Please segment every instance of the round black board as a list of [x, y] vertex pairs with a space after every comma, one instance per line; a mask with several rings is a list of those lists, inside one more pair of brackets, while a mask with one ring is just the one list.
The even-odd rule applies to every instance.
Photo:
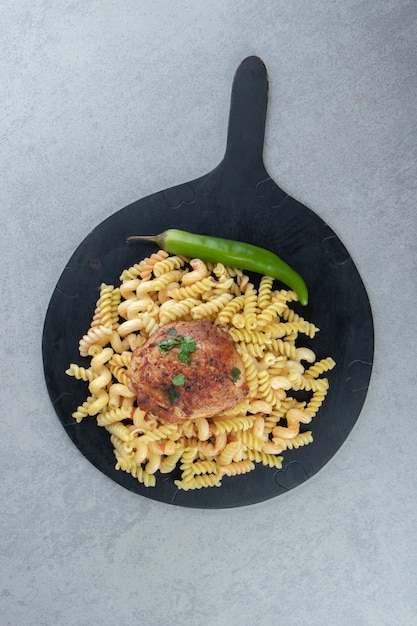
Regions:
[[[77, 248], [59, 279], [50, 301], [45, 320], [42, 343], [45, 379], [49, 394], [58, 417], [72, 441], [89, 461], [107, 476], [127, 489], [152, 499], [181, 506], [201, 508], [225, 508], [253, 504], [281, 494], [297, 486], [315, 474], [330, 460], [346, 439], [360, 414], [368, 388], [373, 360], [374, 338], [372, 314], [367, 294], [360, 276], [348, 252], [338, 237], [320, 217], [280, 189], [267, 173], [263, 161], [263, 150], [268, 88], [267, 72], [261, 58], [248, 56], [238, 67], [233, 83], [226, 153], [219, 166], [203, 177], [157, 193], [133, 203], [112, 215], [93, 230]], [[122, 271], [156, 250], [150, 243], [126, 244], [126, 237], [137, 234], [157, 234], [168, 228], [175, 228], [247, 242], [270, 249], [283, 258], [303, 276], [309, 289], [309, 304], [305, 307], [296, 304], [296, 311], [321, 329], [313, 341], [305, 340], [320, 359], [331, 355], [338, 365], [328, 375], [330, 388], [327, 399], [310, 426], [315, 441], [308, 446], [284, 452], [283, 469], [275, 470], [258, 464], [253, 472], [240, 476], [223, 478], [222, 487], [188, 491], [179, 491], [173, 483], [178, 474], [158, 475], [156, 487], [146, 488], [128, 473], [114, 470], [115, 461], [108, 433], [96, 425], [94, 417], [77, 424], [71, 415], [86, 398], [88, 390], [86, 384], [66, 376], [65, 371], [71, 362], [83, 364], [78, 352], [78, 341], [88, 330], [102, 282], [117, 285]]]

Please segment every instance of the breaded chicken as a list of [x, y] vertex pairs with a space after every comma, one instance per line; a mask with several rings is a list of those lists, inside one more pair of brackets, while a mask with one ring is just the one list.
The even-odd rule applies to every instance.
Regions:
[[131, 388], [136, 392], [138, 406], [157, 417], [163, 423], [179, 423], [187, 419], [195, 419], [199, 417], [210, 417], [233, 407], [245, 397], [248, 391], [245, 375], [245, 369], [240, 356], [234, 347], [230, 336], [225, 330], [207, 321], [181, 321], [165, 325], [156, 331], [143, 346], [134, 350], [128, 372]]

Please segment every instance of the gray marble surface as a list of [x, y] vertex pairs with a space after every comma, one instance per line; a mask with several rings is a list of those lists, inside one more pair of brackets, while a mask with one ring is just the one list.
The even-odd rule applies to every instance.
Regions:
[[[220, 626], [284, 625], [411, 626], [417, 623], [416, 432], [416, 170], [417, 6], [414, 0], [299, 0], [193, 1], [1, 0], [0, 113], [0, 247], [3, 290], [0, 305], [2, 325], [1, 377], [4, 397], [0, 419], [1, 475], [0, 623], [6, 626], [159, 625]], [[251, 53], [261, 56], [269, 69], [270, 93], [264, 158], [269, 174], [289, 193], [319, 214], [344, 241], [366, 284], [374, 315], [376, 347], [373, 375], [365, 406], [352, 433], [333, 459], [313, 478], [283, 496], [252, 506], [227, 510], [195, 510], [156, 503], [123, 489], [96, 470], [71, 443], [53, 411], [44, 382], [41, 355], [42, 328], [48, 302], [60, 274], [76, 246], [103, 219], [138, 198], [207, 173], [222, 159], [225, 143], [231, 82], [238, 64]]]

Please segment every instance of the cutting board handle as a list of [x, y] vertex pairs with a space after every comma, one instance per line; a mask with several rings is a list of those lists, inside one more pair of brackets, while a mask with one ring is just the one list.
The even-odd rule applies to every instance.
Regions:
[[244, 59], [236, 71], [232, 87], [230, 111], [226, 148], [224, 160], [235, 169], [248, 172], [263, 165], [263, 152], [268, 92], [268, 84], [267, 71], [262, 59], [256, 56], [251, 56]]

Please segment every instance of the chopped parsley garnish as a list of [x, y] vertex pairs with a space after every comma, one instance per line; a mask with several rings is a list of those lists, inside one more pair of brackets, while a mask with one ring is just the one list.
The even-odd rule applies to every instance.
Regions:
[[175, 327], [171, 327], [169, 328], [168, 328], [166, 332], [170, 335], [175, 336], [177, 335], [177, 331], [176, 331]]
[[184, 374], [180, 373], [179, 373], [172, 378], [171, 381], [174, 384], [172, 385], [183, 387], [185, 383], [186, 378]]
[[181, 337], [181, 341], [180, 348], [178, 355], [179, 360], [184, 363], [190, 364], [190, 359], [189, 354], [194, 352], [196, 349], [196, 344], [194, 340], [189, 336], [184, 336], [186, 337]]
[[178, 391], [172, 386], [171, 386], [165, 390], [166, 395], [170, 404], [174, 404], [178, 399], [180, 395]]
[[232, 379], [234, 383], [236, 383], [241, 373], [241, 372], [238, 368], [234, 367], [232, 370]]
[[179, 346], [178, 358], [182, 363], [190, 364], [190, 359], [189, 354], [196, 350], [196, 344], [192, 337], [188, 336], [176, 335], [176, 329], [173, 327], [167, 330], [167, 334], [171, 330], [171, 335], [175, 334], [172, 338], [164, 339], [158, 342], [159, 351], [162, 354], [170, 350], [176, 346]]
[[165, 353], [165, 352], [170, 350], [177, 345], [181, 344], [180, 343], [179, 339], [174, 338], [170, 339], [164, 339], [158, 342], [159, 349], [160, 353]]

